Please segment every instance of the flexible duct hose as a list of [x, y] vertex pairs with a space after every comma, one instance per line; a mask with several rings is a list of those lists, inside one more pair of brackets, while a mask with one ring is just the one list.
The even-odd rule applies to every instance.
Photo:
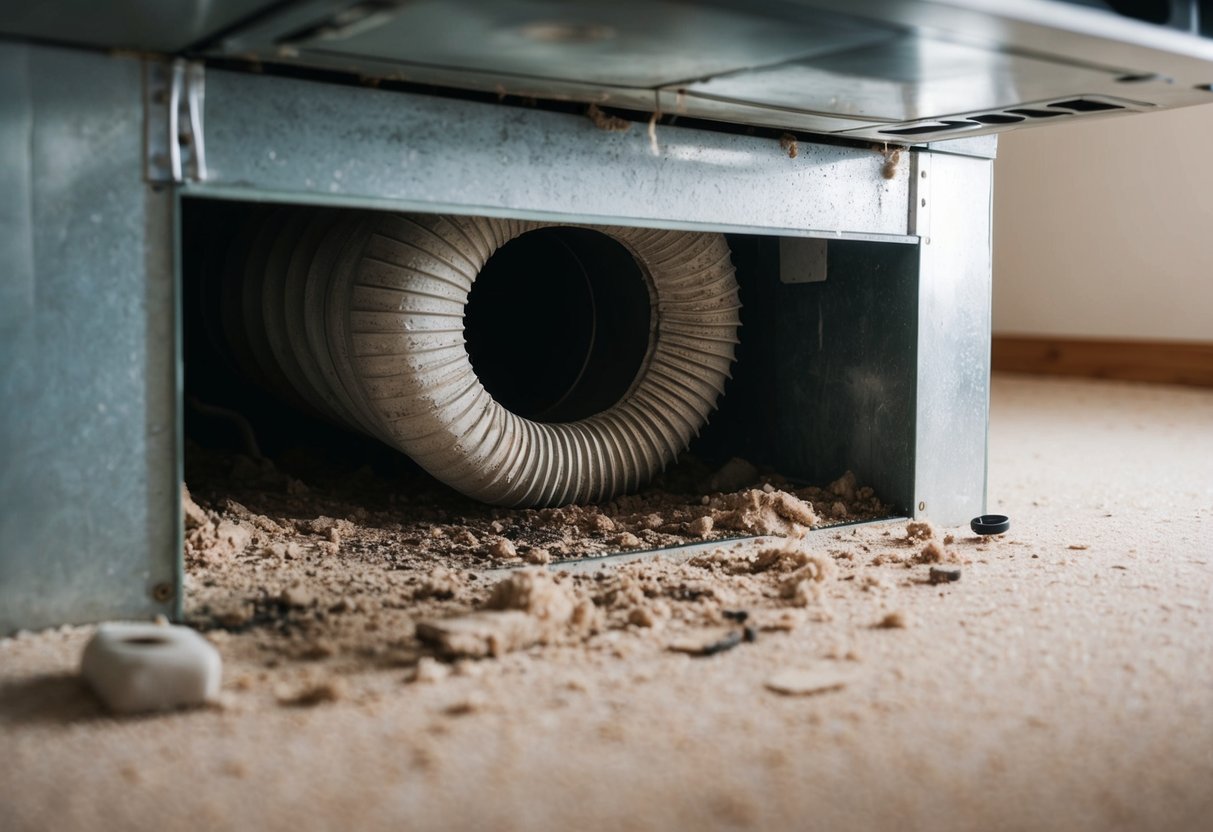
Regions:
[[471, 497], [503, 506], [549, 506], [601, 500], [639, 488], [684, 450], [715, 408], [735, 355], [740, 308], [729, 249], [722, 235], [619, 227], [593, 227], [628, 249], [645, 278], [651, 306], [647, 353], [631, 385], [612, 406], [571, 422], [542, 422], [524, 418], [493, 400], [477, 376], [465, 345], [464, 314], [473, 282], [496, 250], [527, 232], [561, 224], [487, 218], [282, 208], [269, 212], [234, 245], [223, 285], [225, 334], [245, 372], [298, 405], [365, 432], [408, 454], [432, 475]]

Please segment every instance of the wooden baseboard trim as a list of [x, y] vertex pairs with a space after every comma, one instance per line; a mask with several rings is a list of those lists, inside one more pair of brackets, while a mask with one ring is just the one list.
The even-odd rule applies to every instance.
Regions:
[[1125, 341], [1044, 337], [1004, 336], [995, 335], [992, 340], [992, 370], [997, 371], [1047, 375], [1058, 375], [1207, 387], [1213, 387], [1213, 342]]

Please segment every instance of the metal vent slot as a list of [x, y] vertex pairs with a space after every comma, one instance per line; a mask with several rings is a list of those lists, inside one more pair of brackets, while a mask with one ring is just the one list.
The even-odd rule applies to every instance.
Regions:
[[1007, 124], [1016, 123], [1024, 121], [1023, 116], [995, 113], [989, 114], [970, 116], [969, 119], [983, 124]]
[[1077, 112], [1091, 112], [1126, 109], [1123, 106], [1109, 103], [1084, 99], [1074, 99], [1049, 104], [1048, 107], [1071, 110]]
[[894, 135], [917, 135], [957, 130], [976, 127], [976, 123], [972, 121], [950, 121], [945, 123], [918, 125], [908, 127], [884, 130], [879, 131], [883, 134]]
[[1070, 115], [1070, 113], [1059, 111], [1048, 111], [1039, 109], [1021, 108], [1007, 110], [1007, 112], [1025, 116], [1029, 118], [1049, 118]]

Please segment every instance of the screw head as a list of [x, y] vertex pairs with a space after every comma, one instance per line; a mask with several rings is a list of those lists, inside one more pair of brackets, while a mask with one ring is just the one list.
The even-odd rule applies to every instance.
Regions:
[[159, 582], [151, 589], [151, 595], [154, 600], [159, 603], [167, 603], [172, 600], [175, 594], [172, 584], [168, 582]]
[[925, 501], [920, 501], [918, 504], [918, 510], [921, 511], [925, 511], [926, 509], [926, 505]]

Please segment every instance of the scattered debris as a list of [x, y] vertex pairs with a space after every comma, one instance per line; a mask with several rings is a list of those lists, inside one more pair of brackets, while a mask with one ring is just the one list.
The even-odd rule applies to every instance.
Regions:
[[851, 680], [850, 674], [831, 668], [817, 668], [815, 669], [790, 669], [779, 672], [765, 681], [765, 687], [777, 693], [793, 696], [810, 695], [839, 690], [845, 687]]
[[958, 566], [946, 566], [940, 565], [931, 567], [929, 573], [929, 580], [931, 584], [938, 584], [959, 581], [962, 575], [962, 569]]
[[312, 591], [301, 583], [297, 582], [287, 587], [279, 594], [278, 599], [283, 605], [290, 607], [304, 608], [312, 606], [316, 600], [315, 596]]
[[881, 177], [887, 180], [895, 179], [903, 148], [897, 147], [890, 149], [886, 147], [882, 151], [885, 160], [881, 168]]
[[466, 579], [463, 574], [442, 566], [437, 566], [430, 570], [414, 594], [414, 599], [418, 600], [431, 598], [442, 599], [449, 599], [466, 586]]
[[424, 643], [429, 645], [445, 656], [478, 658], [501, 655], [539, 643], [547, 630], [538, 619], [520, 611], [509, 610], [505, 611], [483, 611], [437, 620], [417, 622], [415, 635]]
[[222, 661], [216, 648], [198, 633], [188, 627], [136, 622], [111, 622], [100, 625], [85, 647], [81, 662], [81, 677], [112, 712], [125, 714], [204, 705], [218, 698], [222, 672]]
[[463, 716], [475, 713], [483, 710], [487, 705], [487, 701], [483, 696], [474, 694], [456, 701], [444, 708], [443, 711], [447, 716]]
[[585, 632], [592, 629], [596, 617], [592, 603], [587, 599], [578, 600], [571, 591], [545, 570], [528, 568], [514, 573], [495, 585], [483, 610], [442, 619], [421, 621], [416, 624], [417, 638], [449, 657], [474, 657], [495, 656], [552, 640], [567, 630]]
[[687, 528], [689, 533], [700, 538], [706, 538], [711, 532], [713, 528], [714, 522], [711, 516], [706, 515], [691, 522]]
[[513, 543], [507, 539], [503, 538], [499, 538], [489, 545], [488, 553], [491, 558], [502, 561], [514, 560], [518, 559], [517, 551]]
[[908, 621], [906, 615], [900, 611], [894, 611], [887, 614], [878, 622], [873, 626], [878, 629], [905, 629], [908, 625]]
[[442, 681], [452, 673], [450, 666], [427, 656], [419, 660], [409, 681], [416, 683], [434, 683]]
[[542, 565], [550, 563], [552, 559], [551, 553], [548, 549], [540, 547], [535, 547], [527, 550], [523, 553], [523, 558], [526, 562], [531, 564]]
[[588, 107], [586, 114], [598, 129], [611, 132], [621, 132], [629, 130], [631, 126], [631, 122], [615, 115], [606, 113], [595, 104], [591, 103]]
[[906, 532], [906, 540], [911, 542], [918, 541], [925, 541], [934, 539], [937, 534], [934, 525], [929, 521], [911, 521], [906, 524], [905, 530]]
[[943, 547], [937, 541], [931, 540], [920, 550], [919, 554], [913, 558], [913, 562], [921, 564], [941, 563], [945, 561], [947, 554]]
[[1077, 550], [1081, 551], [1090, 549], [1087, 544], [1070, 544], [1067, 548], [1071, 550]]
[[280, 705], [292, 707], [313, 707], [321, 704], [337, 702], [344, 698], [346, 690], [344, 682], [339, 677], [316, 682], [307, 682], [295, 689], [281, 691], [276, 698]]
[[747, 639], [745, 631], [733, 628], [719, 628], [694, 633], [676, 640], [669, 645], [670, 650], [698, 656], [712, 656], [729, 650], [739, 645], [744, 639], [752, 642], [753, 638]]

